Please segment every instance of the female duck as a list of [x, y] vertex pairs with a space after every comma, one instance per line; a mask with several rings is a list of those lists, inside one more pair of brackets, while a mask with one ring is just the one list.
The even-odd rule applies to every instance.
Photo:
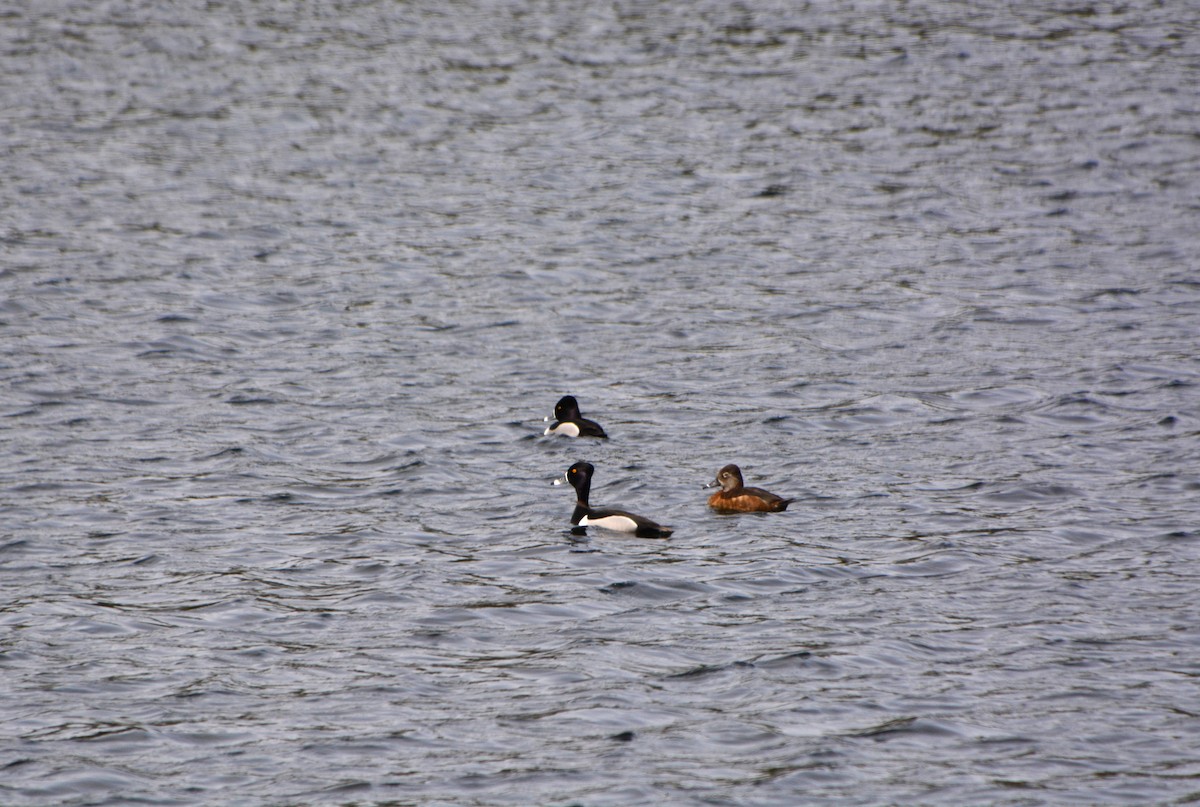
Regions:
[[784, 511], [793, 499], [787, 499], [759, 488], [744, 486], [741, 471], [737, 465], [729, 464], [722, 468], [713, 482], [708, 483], [705, 487], [711, 487], [719, 485], [722, 489], [709, 497], [708, 502], [709, 506], [716, 510], [726, 512], [777, 512]]
[[567, 395], [559, 400], [554, 409], [554, 422], [544, 431], [545, 435], [556, 434], [574, 437], [582, 436], [587, 437], [608, 438], [602, 427], [597, 423], [582, 417], [577, 401], [573, 396]]
[[595, 509], [589, 506], [590, 486], [594, 468], [590, 463], [581, 461], [573, 464], [562, 478], [555, 480], [553, 484], [569, 483], [576, 489], [577, 502], [571, 518], [571, 523], [580, 527], [595, 526], [648, 538], [665, 538], [672, 534], [673, 528], [660, 525], [646, 518], [619, 509]]

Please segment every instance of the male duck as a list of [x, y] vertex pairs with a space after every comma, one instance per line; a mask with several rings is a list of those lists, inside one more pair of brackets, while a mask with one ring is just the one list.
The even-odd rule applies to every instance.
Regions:
[[560, 479], [555, 480], [554, 484], [569, 483], [576, 489], [577, 502], [571, 518], [571, 523], [580, 527], [593, 526], [628, 533], [647, 538], [666, 538], [672, 534], [673, 528], [660, 525], [646, 518], [619, 509], [595, 509], [589, 506], [589, 491], [594, 468], [589, 462], [580, 461], [573, 464]]
[[566, 395], [559, 400], [554, 409], [554, 422], [544, 431], [545, 435], [555, 434], [573, 437], [585, 437], [608, 438], [600, 424], [582, 417], [576, 399], [570, 395]]

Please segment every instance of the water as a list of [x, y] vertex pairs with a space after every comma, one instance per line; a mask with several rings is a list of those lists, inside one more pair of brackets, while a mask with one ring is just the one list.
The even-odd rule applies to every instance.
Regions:
[[[54, 2], [4, 13], [0, 278], [0, 802], [16, 805], [204, 804], [1184, 804], [1200, 795], [1198, 493], [1200, 274], [1197, 11], [1176, 3], [980, 9], [952, 2], [842, 4], [359, 3], [338, 7]], [[594, 504], [627, 506], [676, 528], [669, 542], [569, 532], [570, 492], [548, 484], [577, 458], [597, 465]], [[715, 516], [700, 486], [732, 461], [756, 484], [798, 499], [785, 514]], [[613, 437], [608, 443], [542, 438], [542, 417], [568, 391]]]

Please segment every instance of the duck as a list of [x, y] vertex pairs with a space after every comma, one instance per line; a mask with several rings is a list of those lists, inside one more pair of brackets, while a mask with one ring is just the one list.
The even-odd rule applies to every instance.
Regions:
[[575, 437], [592, 437], [604, 439], [608, 437], [604, 430], [598, 423], [582, 417], [576, 398], [570, 395], [565, 395], [559, 400], [554, 409], [554, 422], [544, 430], [544, 435], [554, 434]]
[[578, 527], [596, 526], [611, 530], [633, 534], [645, 538], [666, 538], [674, 532], [673, 528], [661, 525], [647, 518], [620, 509], [602, 509], [592, 508], [589, 503], [590, 486], [595, 466], [585, 461], [579, 461], [571, 465], [562, 477], [553, 481], [554, 485], [566, 483], [572, 485], [576, 491], [577, 501], [570, 522]]
[[726, 512], [782, 512], [794, 499], [782, 497], [759, 488], [744, 486], [741, 470], [736, 464], [728, 464], [719, 471], [715, 480], [709, 483], [705, 487], [721, 486], [721, 490], [708, 497], [708, 505], [715, 510]]

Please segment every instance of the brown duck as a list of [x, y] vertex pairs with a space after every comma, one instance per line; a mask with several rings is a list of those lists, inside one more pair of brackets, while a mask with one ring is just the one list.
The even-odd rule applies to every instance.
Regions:
[[714, 481], [704, 487], [720, 486], [721, 490], [711, 495], [708, 500], [709, 506], [716, 510], [726, 512], [783, 512], [794, 499], [784, 498], [759, 488], [744, 486], [741, 471], [737, 465], [729, 464], [722, 468]]

